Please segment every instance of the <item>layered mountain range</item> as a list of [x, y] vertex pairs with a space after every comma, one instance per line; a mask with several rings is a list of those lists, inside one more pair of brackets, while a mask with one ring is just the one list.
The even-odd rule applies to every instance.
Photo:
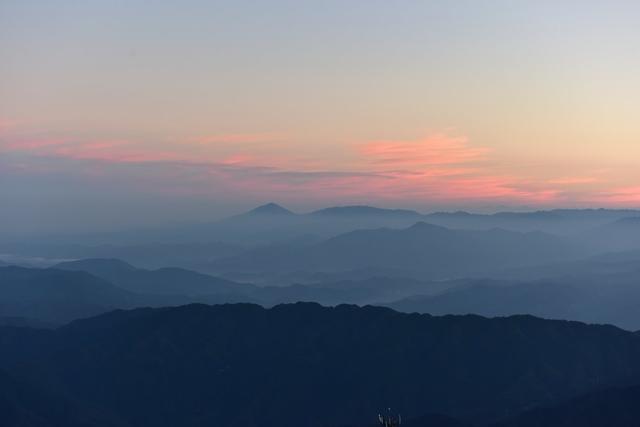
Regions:
[[628, 210], [562, 210], [484, 215], [461, 212], [422, 214], [414, 211], [360, 206], [334, 207], [300, 215], [275, 204], [268, 204], [245, 213], [215, 222], [112, 233], [3, 239], [0, 243], [0, 418], [8, 427], [93, 426], [336, 426], [375, 426], [377, 413], [392, 408], [408, 426], [476, 427], [637, 425], [640, 376], [640, 313], [640, 212]]

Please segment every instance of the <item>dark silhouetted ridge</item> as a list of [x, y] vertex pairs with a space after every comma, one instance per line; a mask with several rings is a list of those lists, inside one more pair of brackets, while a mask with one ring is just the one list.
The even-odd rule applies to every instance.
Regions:
[[332, 309], [308, 302], [265, 308], [249, 304], [209, 306], [201, 305], [111, 312], [94, 318], [77, 321], [46, 334], [18, 328], [0, 328], [0, 369], [17, 374], [36, 372], [48, 374], [39, 376], [88, 406], [100, 407], [131, 425], [160, 427], [217, 425], [255, 427], [290, 427], [324, 425], [366, 425], [381, 408], [391, 407], [408, 420], [427, 414], [441, 414], [480, 425], [504, 416], [577, 396], [640, 373], [640, 340], [635, 334], [608, 326], [594, 326], [573, 322], [543, 320], [529, 316], [489, 319], [476, 316], [434, 316], [402, 314], [386, 308], [341, 305]]

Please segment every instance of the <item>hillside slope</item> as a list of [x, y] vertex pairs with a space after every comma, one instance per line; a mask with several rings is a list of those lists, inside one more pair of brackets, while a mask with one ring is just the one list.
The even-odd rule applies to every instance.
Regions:
[[0, 367], [7, 370], [51, 373], [53, 383], [60, 384], [87, 405], [98, 406], [136, 426], [196, 426], [218, 424], [229, 426], [281, 426], [360, 425], [383, 407], [397, 408], [408, 420], [429, 413], [443, 414], [467, 421], [487, 422], [537, 406], [580, 394], [640, 374], [640, 336], [607, 326], [591, 326], [574, 322], [548, 321], [526, 316], [492, 319], [471, 316], [447, 316], [409, 315], [382, 308], [345, 306], [330, 308], [300, 303], [267, 309], [247, 304], [214, 306], [194, 305], [172, 308], [119, 311], [76, 322], [47, 334], [22, 334], [14, 329], [0, 328]]

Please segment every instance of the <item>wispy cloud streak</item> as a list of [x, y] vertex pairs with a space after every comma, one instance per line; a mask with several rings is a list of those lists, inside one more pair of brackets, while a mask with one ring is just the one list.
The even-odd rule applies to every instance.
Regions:
[[[22, 132], [13, 134], [0, 135], [0, 153], [21, 155], [19, 173], [41, 173], [45, 158], [67, 159], [58, 167], [91, 170], [93, 175], [108, 179], [109, 175], [127, 171], [145, 185], [148, 191], [170, 192], [205, 196], [213, 192], [255, 195], [279, 199], [296, 198], [300, 200], [318, 199], [348, 202], [360, 200], [421, 203], [445, 203], [494, 202], [502, 204], [547, 204], [563, 201], [570, 193], [569, 188], [584, 188], [600, 180], [593, 176], [564, 176], [540, 182], [528, 177], [495, 172], [491, 150], [471, 143], [466, 137], [439, 133], [414, 140], [377, 140], [353, 144], [337, 161], [310, 159], [295, 153], [294, 145], [280, 144], [272, 134], [233, 134], [194, 138], [190, 140], [153, 142], [127, 139], [89, 139], [66, 137], [45, 138]], [[623, 189], [598, 199], [610, 203], [631, 203], [640, 201], [636, 189]], [[42, 159], [30, 166], [29, 157]], [[251, 146], [259, 142], [260, 149]]]

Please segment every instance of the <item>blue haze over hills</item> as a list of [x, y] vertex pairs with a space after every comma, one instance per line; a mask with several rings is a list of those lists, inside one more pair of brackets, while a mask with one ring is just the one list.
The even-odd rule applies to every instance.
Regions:
[[[537, 426], [606, 425], [612, 419], [623, 425], [638, 419], [640, 372], [640, 322], [640, 211], [594, 209], [485, 214], [459, 212], [427, 214], [362, 206], [334, 207], [300, 215], [273, 203], [220, 221], [172, 227], [76, 235], [6, 237], [0, 244], [0, 416], [12, 426], [196, 426], [213, 423], [248, 426], [304, 425], [369, 426], [377, 410], [391, 405], [406, 415], [406, 426]], [[313, 396], [300, 392], [313, 389]]]

